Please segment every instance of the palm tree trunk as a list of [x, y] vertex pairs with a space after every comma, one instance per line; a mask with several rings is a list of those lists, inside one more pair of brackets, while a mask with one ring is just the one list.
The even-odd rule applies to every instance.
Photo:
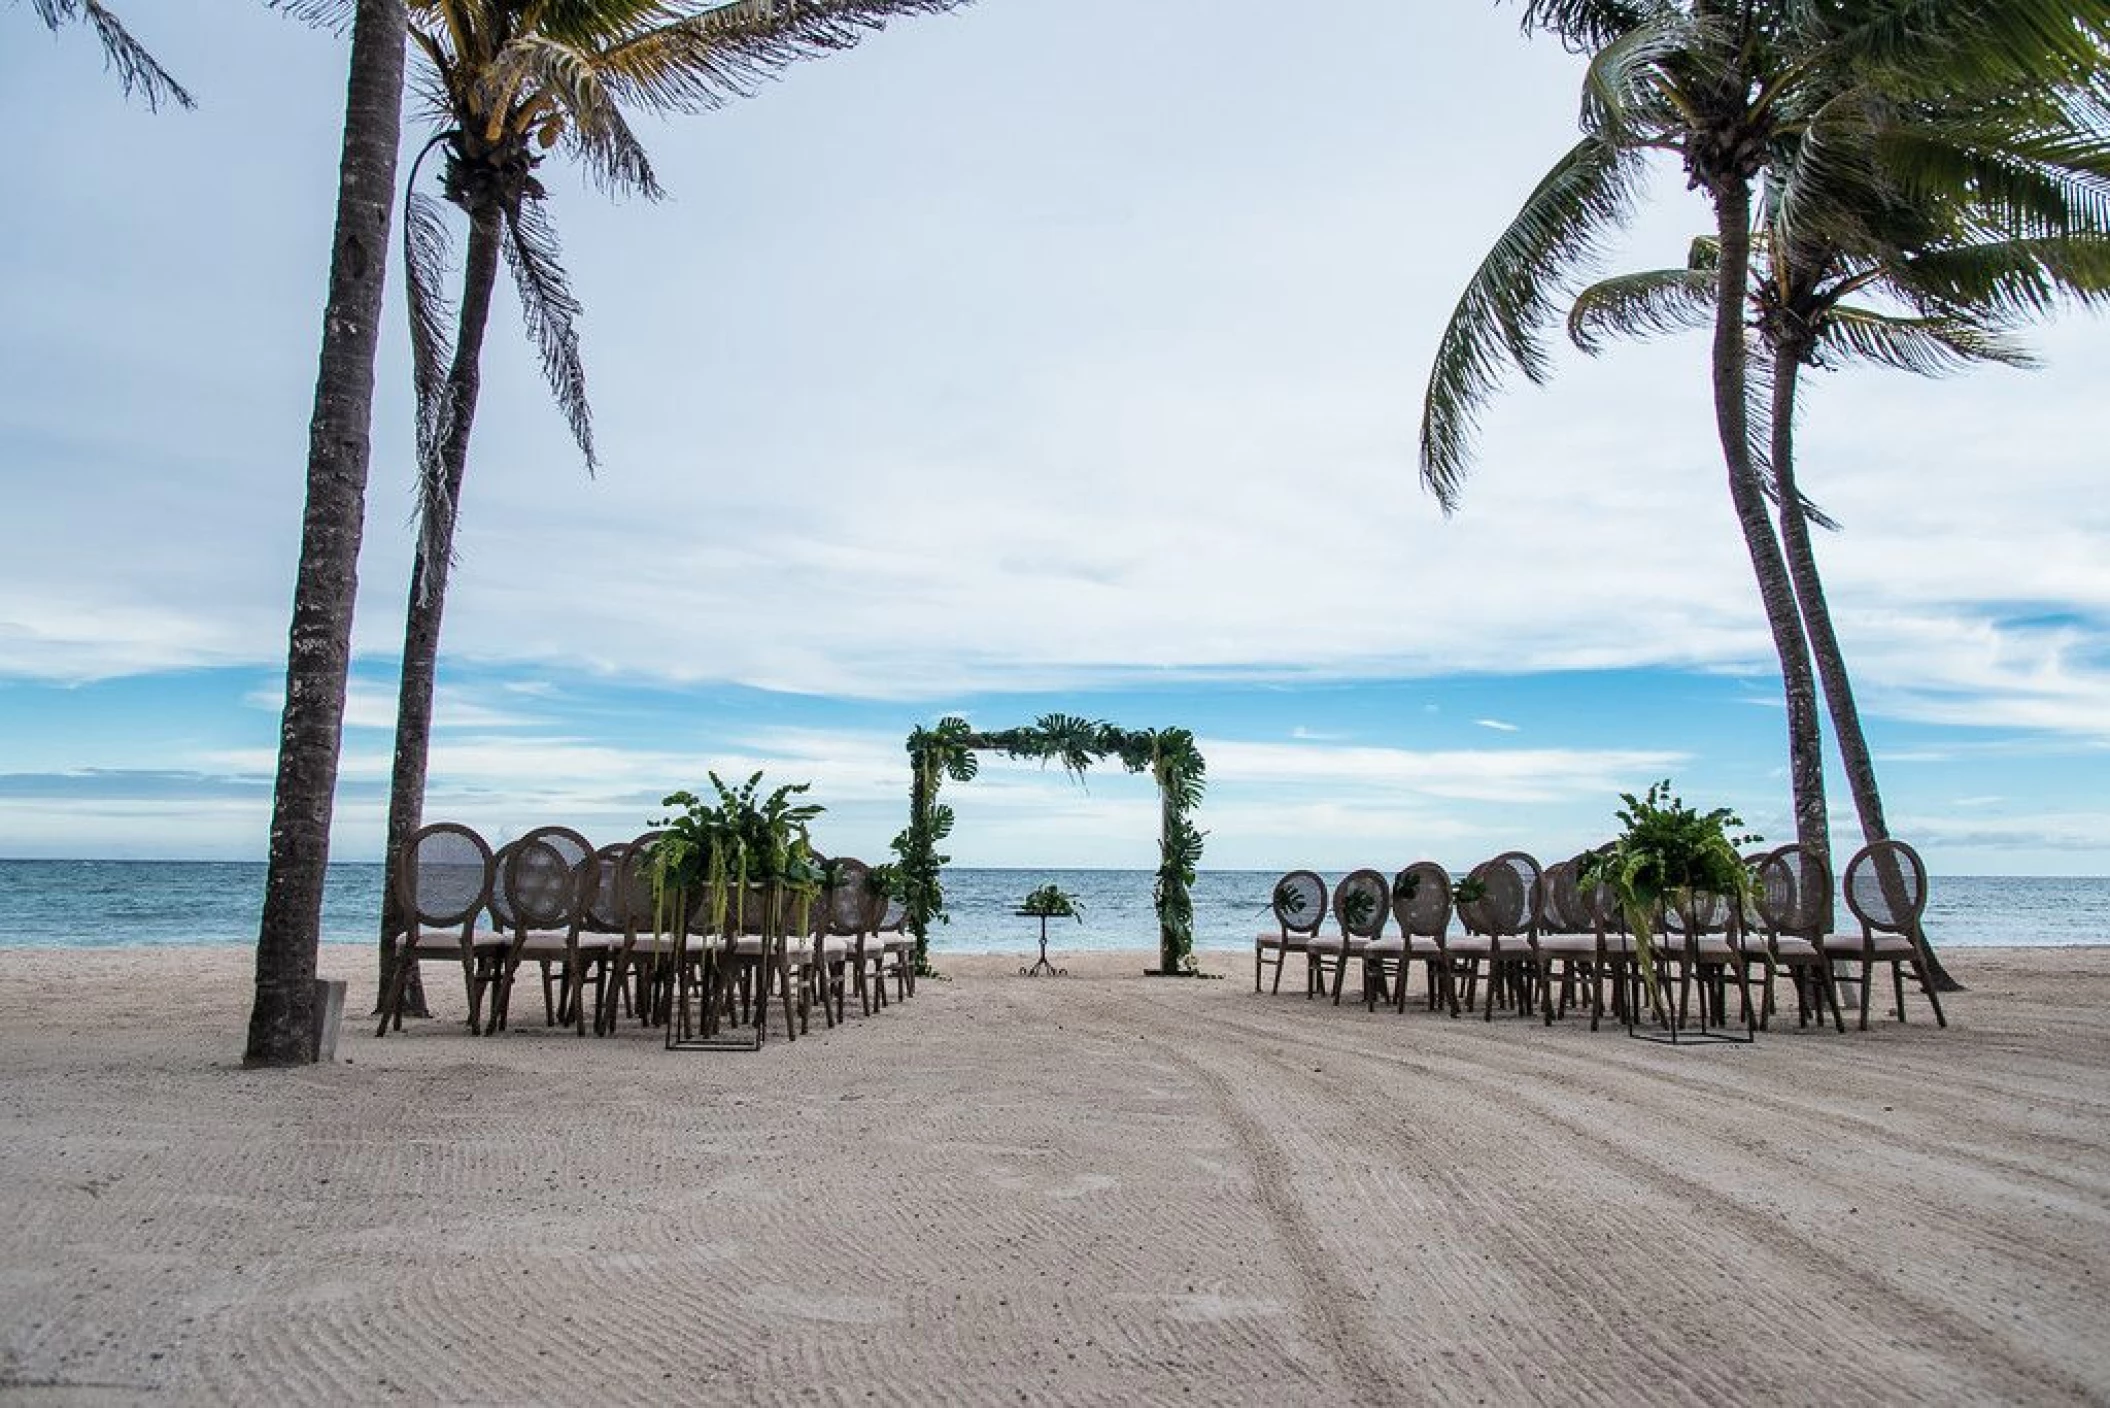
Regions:
[[407, 24], [404, 0], [358, 0], [352, 38], [336, 220], [316, 394], [312, 416], [301, 551], [296, 578], [268, 865], [244, 1064], [287, 1067], [312, 1062], [314, 980], [345, 701], [368, 468], [375, 356], [382, 313], [400, 124]]
[[1798, 843], [1829, 858], [1829, 845], [1816, 688], [1793, 589], [1750, 453], [1746, 399], [1748, 364], [1743, 313], [1750, 252], [1750, 190], [1746, 182], [1725, 179], [1714, 192], [1720, 249], [1713, 357], [1714, 397], [1718, 432], [1727, 468], [1732, 503], [1745, 539], [1782, 672], [1788, 729], [1791, 792]]
[[[1871, 844], [1889, 837], [1873, 762], [1860, 721], [1842, 651], [1829, 612], [1795, 478], [1793, 424], [1801, 359], [1794, 348], [1779, 348], [1773, 374], [1771, 416], [1771, 451], [1779, 498], [1780, 537], [1785, 550], [1792, 583], [1865, 841]], [[1922, 950], [1934, 982], [1941, 991], [1961, 991], [1922, 934]], [[1828, 895], [1824, 922], [1829, 926], [1833, 919]]]
[[453, 543], [480, 380], [480, 355], [497, 271], [502, 217], [496, 209], [473, 212], [466, 258], [455, 355], [449, 373], [450, 421], [440, 452], [442, 522], [430, 523], [430, 545], [422, 547], [414, 565], [407, 609], [388, 819], [387, 855], [381, 942], [384, 970], [391, 939], [406, 923], [396, 899], [397, 855], [422, 823], [439, 643]]

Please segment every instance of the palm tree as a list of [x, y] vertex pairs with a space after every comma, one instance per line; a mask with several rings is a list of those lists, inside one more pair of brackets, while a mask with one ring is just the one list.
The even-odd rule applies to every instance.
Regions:
[[192, 97], [125, 28], [115, 14], [96, 0], [32, 0], [33, 9], [55, 34], [64, 23], [86, 22], [95, 29], [104, 49], [106, 65], [116, 68], [123, 91], [129, 97], [136, 89], [151, 111], [157, 111], [163, 101], [172, 101], [187, 109], [196, 107]]
[[[1770, 383], [1770, 462], [1781, 540], [1865, 841], [1888, 839], [1880, 790], [1811, 544], [1808, 521], [1823, 522], [1797, 484], [1793, 430], [1801, 370], [1856, 359], [1934, 376], [1980, 362], [2033, 366], [2028, 353], [2004, 334], [2017, 320], [2049, 312], [2060, 301], [2101, 304], [2110, 298], [2110, 129], [2084, 73], [2064, 89], [1899, 105], [1854, 87], [1832, 96], [1800, 136], [1784, 144], [1769, 173], [1757, 244], [1761, 259], [1749, 292]], [[1568, 319], [1577, 345], [1595, 352], [1606, 333], [1644, 333], [1705, 325], [1715, 301], [1717, 262], [1713, 242], [1701, 240], [1688, 268], [1622, 276], [1582, 291]], [[1867, 292], [1885, 295], [1902, 313], [1854, 301]], [[1930, 951], [1938, 979], [1950, 983]]]
[[[418, 415], [419, 543], [409, 595], [388, 823], [388, 863], [421, 821], [441, 622], [479, 386], [480, 353], [501, 256], [508, 264], [549, 384], [591, 473], [597, 462], [574, 318], [581, 309], [569, 287], [536, 171], [548, 150], [561, 145], [607, 191], [657, 197], [661, 189], [624, 109], [691, 112], [718, 109], [799, 60], [845, 50], [895, 17], [950, 11], [970, 0], [423, 0], [412, 0], [409, 38], [423, 61], [417, 87], [440, 128], [425, 149], [443, 151], [442, 192], [468, 218], [469, 232], [451, 355], [443, 354], [449, 313], [437, 280], [447, 249], [446, 227], [436, 203], [414, 191], [406, 200], [404, 234]], [[390, 937], [402, 927], [390, 884], [386, 885], [381, 940], [384, 990]]]
[[313, 987], [345, 697], [368, 464], [374, 365], [381, 317], [400, 125], [406, 24], [404, 0], [358, 0], [353, 28], [337, 211], [310, 444], [301, 552], [297, 572], [269, 856], [245, 1064], [281, 1066], [310, 1063]]
[[1591, 54], [1582, 113], [1583, 138], [1548, 172], [1476, 272], [1444, 333], [1425, 398], [1420, 474], [1448, 512], [1455, 508], [1469, 462], [1473, 416], [1511, 364], [1536, 381], [1551, 373], [1543, 332], [1574, 277], [1633, 210], [1647, 153], [1673, 154], [1713, 207], [1718, 276], [1713, 285], [1712, 396], [1730, 492], [1783, 672], [1797, 840], [1829, 854], [1815, 686], [1790, 574], [1768, 511], [1764, 450], [1754, 442], [1747, 404], [1749, 353], [1743, 303], [1750, 262], [1754, 185], [1783, 139], [1800, 129], [1851, 72], [1884, 91], [1924, 92], [1938, 83], [1984, 91], [2056, 79], [2099, 52], [2106, 26], [2098, 6], [2019, 0], [1997, 7], [1947, 5], [1938, 0], [1843, 0], [1823, 7], [1734, 0], [1528, 0], [1524, 27], [1553, 32], [1572, 48]]

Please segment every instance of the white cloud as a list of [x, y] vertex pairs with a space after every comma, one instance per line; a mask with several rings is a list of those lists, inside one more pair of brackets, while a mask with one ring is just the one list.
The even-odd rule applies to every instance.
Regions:
[[1495, 731], [1507, 733], [1514, 733], [1520, 731], [1519, 725], [1489, 718], [1474, 720], [1475, 726]]
[[[614, 818], [711, 766], [820, 778], [876, 831], [905, 765], [898, 737], [754, 732], [724, 743], [634, 747], [557, 707], [569, 672], [893, 701], [1203, 680], [1357, 681], [1658, 667], [1765, 674], [1772, 652], [1717, 464], [1702, 339], [1560, 358], [1551, 387], [1513, 386], [1487, 410], [1462, 512], [1446, 520], [1414, 481], [1417, 401], [1437, 335], [1473, 265], [1572, 131], [1578, 64], [1493, 11], [1355, 1], [1287, 30], [1249, 0], [1018, 2], [905, 26], [706, 119], [653, 126], [645, 136], [673, 200], [613, 207], [551, 163], [554, 214], [579, 293], [604, 471], [583, 475], [504, 294], [493, 318], [446, 635], [434, 776], [447, 806], [575, 808]], [[0, 679], [70, 680], [283, 660], [340, 114], [342, 42], [236, 7], [172, 33], [164, 60], [219, 75], [206, 110], [151, 119], [41, 56], [9, 65], [0, 114], [66, 139], [27, 146], [10, 172], [19, 218], [0, 257], [14, 334], [0, 380], [0, 451], [20, 482], [0, 529]], [[2071, 319], [2034, 337], [2053, 365], [2032, 376], [1986, 370], [1942, 385], [1861, 372], [1812, 379], [1801, 434], [1803, 487], [1847, 525], [1817, 549], [1865, 712], [1874, 720], [2110, 742], [2110, 504], [2093, 494], [2110, 405], [2097, 391], [2102, 322]], [[1362, 833], [1387, 826], [1380, 797], [1422, 798], [1429, 827], [1463, 826], [1441, 802], [1503, 806], [1635, 785], [1685, 757], [1641, 737], [1623, 751], [1208, 750], [1228, 814], [1260, 831], [1285, 814]], [[393, 694], [371, 681], [398, 650], [409, 554], [410, 423], [399, 284], [384, 328], [345, 777], [382, 781]], [[1677, 259], [1707, 211], [1662, 172], [1619, 267]], [[1058, 812], [1081, 832], [1128, 815], [996, 767], [975, 806]], [[1431, 112], [1465, 110], [1493, 71], [1509, 97], [1498, 117], [1417, 143]], [[1948, 767], [1960, 748], [1913, 735], [1880, 758]], [[1249, 784], [1343, 791], [1273, 808], [1235, 795]], [[226, 766], [269, 775], [260, 750], [185, 744]], [[1374, 736], [1360, 727], [1293, 732], [1300, 745]], [[150, 243], [136, 239], [138, 209], [165, 212]]]

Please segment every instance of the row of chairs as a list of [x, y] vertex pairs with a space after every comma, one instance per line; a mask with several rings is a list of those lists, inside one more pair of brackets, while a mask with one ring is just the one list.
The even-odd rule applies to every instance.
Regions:
[[[1387, 998], [1403, 1012], [1412, 964], [1424, 964], [1429, 1008], [1445, 1005], [1454, 1018], [1484, 993], [1484, 1015], [1491, 1020], [1497, 1004], [1541, 1013], [1548, 1024], [1574, 1006], [1588, 1005], [1593, 1031], [1607, 1010], [1630, 1019], [1638, 1012], [1643, 986], [1638, 945], [1607, 886], [1580, 884], [1575, 859], [1544, 867], [1528, 853], [1511, 850], [1473, 867], [1454, 906], [1451, 874], [1433, 861], [1416, 862], [1387, 879], [1373, 868], [1354, 871], [1330, 889], [1315, 871], [1292, 871], [1278, 880], [1271, 903], [1278, 926], [1255, 941], [1255, 992], [1270, 966], [1279, 993], [1283, 966], [1296, 953], [1306, 960], [1306, 997], [1330, 994], [1338, 1006], [1349, 965], [1360, 965], [1366, 1006]], [[1697, 995], [1702, 1023], [1726, 1020], [1726, 993], [1733, 984], [1741, 998], [1738, 1018], [1752, 1031], [1767, 1024], [1775, 1010], [1775, 977], [1784, 970], [1793, 981], [1799, 1026], [1829, 1014], [1836, 1029], [1845, 1030], [1838, 986], [1858, 969], [1859, 1026], [1867, 1030], [1873, 972], [1880, 964], [1890, 967], [1900, 1022], [1905, 1019], [1905, 970], [1909, 968], [1941, 1026], [1947, 1024], [1924, 958], [1920, 921], [1927, 890], [1925, 866], [1909, 844], [1889, 839], [1863, 847], [1848, 863], [1843, 894], [1860, 932], [1830, 933], [1833, 878], [1822, 856], [1795, 844], [1745, 858], [1754, 880], [1750, 904], [1702, 893], [1656, 917], [1652, 950], [1661, 964], [1659, 991], [1675, 978], [1678, 997], [1667, 1018], [1684, 1027]], [[1464, 932], [1450, 931], [1454, 909]]]
[[393, 940], [391, 981], [382, 1003], [378, 1036], [399, 1028], [410, 978], [425, 962], [456, 963], [462, 972], [470, 1030], [480, 1034], [504, 1030], [518, 969], [532, 961], [541, 972], [546, 1023], [586, 1031], [589, 989], [596, 1035], [614, 1031], [620, 1005], [646, 1023], [664, 1023], [700, 967], [711, 963], [733, 976], [742, 1019], [754, 1015], [759, 1033], [767, 963], [782, 966], [795, 986], [796, 1006], [787, 1000], [786, 1023], [804, 1032], [815, 1004], [831, 1026], [843, 1019], [851, 991], [867, 1015], [888, 1004], [888, 981], [902, 1000], [915, 991], [914, 954], [902, 909], [871, 884], [868, 866], [850, 857], [829, 862], [830, 886], [801, 906], [755, 891], [731, 906], [724, 932], [707, 933], [708, 905], [691, 910], [683, 933], [667, 933], [667, 914], [650, 880], [651, 852], [660, 832], [597, 849], [570, 827], [542, 826], [495, 850], [477, 831], [455, 822], [425, 825], [405, 843], [396, 868], [396, 896], [405, 927]]

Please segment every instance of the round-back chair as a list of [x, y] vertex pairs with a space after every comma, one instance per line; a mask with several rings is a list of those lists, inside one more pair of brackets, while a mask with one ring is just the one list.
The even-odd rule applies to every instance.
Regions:
[[[1255, 992], [1261, 991], [1263, 970], [1272, 965], [1274, 972], [1271, 992], [1279, 992], [1283, 965], [1290, 953], [1301, 952], [1308, 954], [1310, 941], [1317, 935], [1324, 920], [1328, 903], [1328, 889], [1322, 877], [1310, 870], [1293, 870], [1280, 877], [1271, 891], [1269, 905], [1277, 927], [1255, 935]], [[1310, 988], [1310, 971], [1307, 967], [1307, 992]]]
[[490, 900], [496, 864], [489, 844], [473, 829], [457, 823], [441, 822], [423, 826], [407, 840], [398, 855], [396, 896], [406, 927], [396, 940], [390, 984], [383, 1000], [377, 1036], [401, 1024], [402, 1008], [410, 981], [420, 962], [455, 961], [462, 966], [472, 1032], [481, 1028], [481, 1000], [502, 942], [493, 935], [478, 943], [474, 922]]
[[1905, 1020], [1904, 968], [1909, 964], [1940, 1025], [1947, 1026], [1935, 985], [1920, 946], [1923, 941], [1920, 923], [1927, 897], [1927, 874], [1921, 858], [1909, 844], [1892, 839], [1869, 843], [1853, 856], [1846, 869], [1844, 887], [1847, 905], [1861, 926], [1861, 935], [1829, 935], [1821, 942], [1824, 953], [1832, 959], [1861, 962], [1860, 1027], [1866, 1030], [1870, 1002], [1869, 975], [1874, 963], [1888, 963], [1892, 969], [1898, 1021]]
[[1436, 862], [1423, 860], [1403, 868], [1395, 875], [1391, 892], [1391, 904], [1395, 922], [1401, 933], [1412, 938], [1426, 937], [1440, 940], [1448, 926], [1452, 911], [1451, 883], [1448, 872]]
[[1542, 866], [1526, 852], [1508, 851], [1481, 863], [1470, 872], [1468, 883], [1481, 892], [1476, 897], [1458, 901], [1458, 913], [1468, 930], [1487, 939], [1488, 982], [1484, 1019], [1491, 1020], [1497, 999], [1512, 1001], [1521, 1013], [1531, 1010], [1533, 987], [1539, 976], [1539, 960], [1531, 942], [1542, 908]]

